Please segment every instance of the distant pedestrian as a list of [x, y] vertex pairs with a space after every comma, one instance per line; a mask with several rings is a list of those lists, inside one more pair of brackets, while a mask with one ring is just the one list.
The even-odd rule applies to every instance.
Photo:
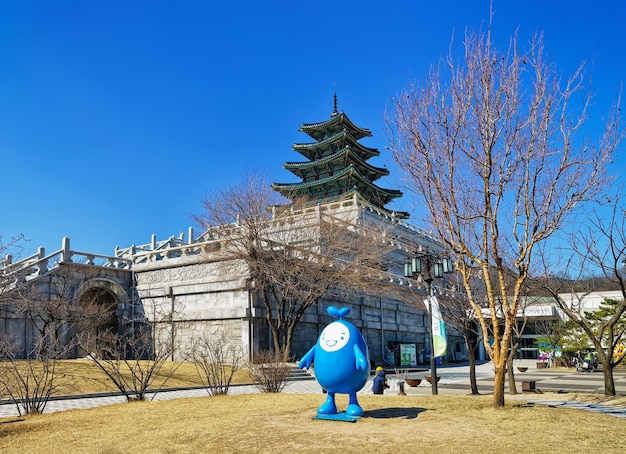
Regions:
[[374, 379], [373, 384], [372, 390], [374, 394], [384, 394], [384, 389], [388, 389], [389, 387], [386, 379], [386, 375], [384, 370], [380, 365], [376, 369], [376, 375]]
[[548, 355], [548, 367], [551, 368], [553, 367], [554, 361], [554, 350], [552, 350]]

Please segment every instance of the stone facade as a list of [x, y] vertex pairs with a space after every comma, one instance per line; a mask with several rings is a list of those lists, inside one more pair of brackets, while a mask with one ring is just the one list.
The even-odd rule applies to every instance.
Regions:
[[[257, 352], [272, 349], [272, 340], [266, 317], [264, 305], [257, 300], [254, 285], [247, 280], [245, 267], [239, 263], [229, 263], [212, 251], [218, 250], [223, 239], [206, 234], [195, 240], [191, 228], [187, 240], [182, 237], [159, 242], [154, 238], [150, 244], [116, 251], [115, 257], [96, 256], [70, 250], [68, 238], [64, 242], [63, 249], [50, 255], [41, 254], [24, 263], [24, 269], [33, 270], [32, 274], [21, 278], [31, 285], [39, 285], [43, 296], [46, 291], [46, 282], [71, 268], [74, 275], [73, 295], [67, 298], [78, 303], [89, 289], [99, 288], [115, 301], [118, 330], [123, 333], [134, 323], [152, 322], [157, 336], [172, 336], [173, 329], [176, 358], [182, 358], [199, 336], [223, 331], [233, 345], [240, 346], [245, 357], [250, 358]], [[373, 228], [385, 225], [383, 240], [393, 246], [387, 270], [380, 272], [386, 283], [398, 291], [381, 298], [356, 292], [346, 297], [331, 292], [316, 306], [309, 308], [297, 328], [292, 349], [293, 357], [300, 357], [315, 343], [321, 330], [331, 320], [326, 311], [328, 305], [351, 307], [349, 320], [361, 330], [368, 343], [372, 362], [392, 364], [388, 350], [402, 343], [414, 344], [418, 352], [427, 346], [427, 314], [422, 301], [426, 294], [426, 285], [403, 277], [403, 266], [417, 244], [433, 249], [439, 246], [429, 235], [396, 218], [390, 213], [371, 205], [356, 195], [350, 199], [308, 209], [294, 215], [316, 216], [324, 210], [332, 210], [334, 215], [351, 220], [356, 226]], [[34, 335], [24, 321], [11, 316], [4, 307], [1, 323], [5, 333], [16, 333], [24, 341], [24, 352], [28, 349]], [[56, 267], [47, 264], [59, 263]]]
[[[203, 241], [154, 250], [151, 248], [132, 254], [133, 270], [136, 276], [138, 297], [146, 317], [161, 326], [162, 335], [170, 335], [173, 325], [177, 356], [182, 357], [198, 336], [211, 330], [224, 329], [231, 342], [240, 345], [246, 357], [251, 358], [255, 352], [272, 349], [272, 338], [266, 319], [265, 307], [257, 300], [254, 287], [246, 278], [246, 268], [241, 264], [225, 263], [220, 256], [207, 251], [220, 248], [209, 246], [222, 239], [206, 240], [206, 236]], [[401, 275], [403, 266], [410, 252], [406, 250], [418, 243], [430, 248], [438, 246], [431, 237], [403, 222], [392, 218], [388, 213], [371, 206], [356, 196], [346, 201], [316, 210], [331, 209], [334, 215], [349, 219], [356, 224], [373, 226], [385, 223], [393, 227], [385, 230], [388, 242], [397, 242], [384, 278], [399, 289], [395, 295], [406, 293], [404, 298], [396, 299], [392, 296], [381, 298], [355, 293], [347, 297], [331, 292], [316, 306], [309, 309], [298, 325], [292, 348], [293, 357], [300, 357], [315, 343], [322, 328], [331, 321], [325, 310], [330, 305], [351, 307], [349, 320], [360, 329], [368, 342], [372, 360], [381, 363], [386, 360], [388, 347], [402, 343], [413, 343], [419, 351], [428, 346], [426, 325], [428, 317], [421, 299], [426, 296], [425, 284], [420, 290], [409, 286], [409, 281]], [[317, 211], [309, 209], [309, 214]], [[413, 300], [416, 304], [406, 303]]]
[[[0, 305], [0, 333], [6, 334], [9, 339], [18, 343], [19, 347], [15, 353], [19, 359], [30, 355], [40, 339], [40, 334], [44, 321], [55, 320], [58, 327], [59, 342], [66, 343], [75, 335], [76, 320], [80, 315], [82, 305], [88, 302], [106, 301], [111, 302], [111, 318], [116, 321], [119, 329], [132, 319], [136, 300], [133, 293], [132, 274], [129, 270], [72, 262], [68, 255], [50, 270], [39, 267], [33, 276], [18, 285], [4, 285], [3, 299]], [[80, 351], [75, 344], [70, 349], [64, 352], [64, 356], [75, 357], [85, 356], [85, 352]], [[57, 300], [67, 305], [67, 309], [55, 307]], [[28, 311], [34, 315], [28, 316]]]

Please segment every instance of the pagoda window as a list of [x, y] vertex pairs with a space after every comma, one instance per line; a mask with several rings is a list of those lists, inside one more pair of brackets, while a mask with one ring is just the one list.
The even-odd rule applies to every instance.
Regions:
[[319, 175], [315, 175], [314, 180], [317, 181], [319, 180]]
[[328, 173], [328, 175], [332, 177], [334, 173], [333, 172], [331, 169]]

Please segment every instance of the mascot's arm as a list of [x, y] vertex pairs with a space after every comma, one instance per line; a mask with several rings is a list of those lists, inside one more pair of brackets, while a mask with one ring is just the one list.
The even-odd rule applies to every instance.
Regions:
[[356, 345], [354, 345], [354, 352], [356, 360], [356, 369], [359, 370], [365, 370], [369, 368], [369, 365], [366, 357], [359, 347]]
[[314, 357], [315, 351], [315, 346], [314, 346], [303, 356], [298, 365], [299, 368], [304, 368], [308, 370], [310, 367]]

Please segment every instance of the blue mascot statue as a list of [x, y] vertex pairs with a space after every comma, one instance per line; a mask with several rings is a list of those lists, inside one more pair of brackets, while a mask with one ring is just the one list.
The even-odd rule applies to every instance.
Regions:
[[357, 418], [363, 415], [363, 410], [357, 400], [357, 392], [363, 388], [369, 378], [369, 353], [365, 340], [362, 335], [354, 325], [341, 319], [349, 314], [350, 308], [338, 309], [330, 305], [327, 310], [330, 315], [339, 319], [328, 324], [321, 333], [317, 342], [303, 357], [299, 363], [299, 368], [309, 368], [314, 361], [315, 375], [318, 382], [327, 392], [327, 400], [317, 409], [318, 417], [325, 415], [334, 415], [338, 413], [335, 401], [335, 393], [349, 394], [349, 404], [345, 412], [348, 417]]

